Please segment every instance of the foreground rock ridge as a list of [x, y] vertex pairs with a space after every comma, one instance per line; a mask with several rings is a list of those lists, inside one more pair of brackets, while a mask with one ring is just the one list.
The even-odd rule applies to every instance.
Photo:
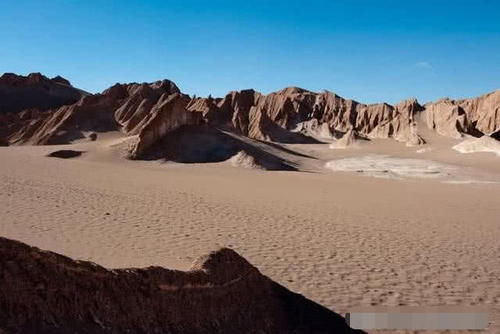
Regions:
[[193, 265], [190, 271], [185, 272], [155, 267], [140, 269], [119, 269], [109, 270], [90, 262], [76, 261], [64, 256], [32, 247], [20, 242], [0, 237], [0, 333], [229, 333], [362, 333], [361, 331], [350, 329], [343, 317], [289, 290], [261, 274], [257, 269], [231, 249], [224, 248], [200, 258]]
[[[129, 136], [136, 136], [129, 146], [128, 157], [138, 159], [151, 155], [152, 146], [158, 149], [158, 145], [166, 135], [186, 126], [202, 127], [221, 130], [258, 141], [289, 143], [315, 143], [347, 136], [345, 142], [349, 143], [351, 138], [390, 138], [404, 143], [408, 146], [425, 144], [425, 139], [419, 134], [419, 129], [428, 128], [443, 136], [457, 138], [465, 134], [478, 137], [497, 133], [500, 129], [500, 90], [476, 98], [459, 100], [444, 99], [421, 106], [415, 99], [406, 100], [394, 106], [386, 103], [366, 104], [343, 98], [329, 91], [317, 93], [294, 87], [290, 87], [267, 95], [251, 90], [234, 91], [221, 98], [192, 98], [182, 93], [174, 83], [168, 80], [151, 83], [117, 84], [99, 94], [83, 96], [75, 103], [44, 111], [33, 108], [37, 100], [29, 104], [30, 109], [19, 112], [18, 108], [0, 114], [0, 138], [9, 144], [66, 144], [78, 139], [89, 138], [99, 132], [118, 130]], [[17, 87], [15, 75], [2, 75], [10, 90], [24, 95], [26, 100], [31, 101], [31, 97]], [[48, 81], [69, 87], [67, 80], [54, 78]]]

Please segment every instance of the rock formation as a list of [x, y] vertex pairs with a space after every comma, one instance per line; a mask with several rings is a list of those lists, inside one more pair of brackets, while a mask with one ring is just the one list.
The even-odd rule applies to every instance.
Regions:
[[359, 136], [353, 128], [351, 128], [339, 139], [331, 144], [330, 143], [330, 148], [333, 149], [344, 149], [355, 144], [358, 140], [362, 139], [367, 140]]
[[285, 149], [270, 142], [261, 142], [233, 132], [220, 129], [216, 127], [205, 124], [200, 125], [184, 125], [168, 133], [147, 150], [141, 157], [141, 159], [150, 160], [164, 159], [175, 162], [184, 163], [200, 163], [221, 162], [229, 160], [238, 155], [239, 152], [245, 151], [247, 155], [252, 157], [261, 168], [268, 170], [297, 170], [293, 162], [286, 160], [282, 153], [286, 153]]
[[443, 99], [427, 105], [425, 110], [426, 122], [428, 127], [435, 130], [440, 135], [455, 138], [461, 138], [463, 133], [467, 133], [469, 130], [469, 125], [470, 123], [464, 110], [459, 106], [455, 104], [452, 100], [447, 99]]
[[137, 143], [132, 146], [130, 156], [135, 159], [154, 142], [170, 131], [181, 125], [198, 123], [201, 119], [197, 114], [187, 111], [185, 108], [189, 102], [189, 98], [181, 93], [175, 84], [168, 80], [164, 80], [149, 84], [131, 84], [123, 85], [117, 84], [100, 94], [85, 96], [75, 103], [42, 113], [34, 112], [27, 116], [25, 111], [16, 117], [0, 119], [0, 132], [3, 124], [3, 131], [11, 143], [47, 144], [67, 144], [74, 140], [94, 136], [92, 133], [116, 130], [120, 130], [128, 135], [138, 135]]
[[137, 142], [134, 146], [130, 154], [130, 158], [139, 158], [144, 152], [168, 133], [178, 128], [183, 125], [194, 124], [199, 124], [201, 121], [201, 114], [187, 111], [186, 107], [189, 102], [189, 98], [178, 93], [176, 93], [168, 96], [164, 95], [151, 110], [148, 116], [148, 120], [142, 126], [138, 134]]
[[40, 111], [75, 103], [83, 96], [88, 94], [83, 91], [72, 87], [69, 81], [59, 76], [52, 79], [46, 77], [39, 73], [32, 73], [27, 76], [20, 76], [10, 73], [5, 73], [0, 78], [0, 114], [9, 113], [16, 113], [26, 109], [30, 109], [35, 108]]
[[458, 100], [444, 99], [426, 105], [426, 119], [428, 127], [434, 129], [441, 135], [452, 137], [459, 138], [464, 134], [470, 134], [478, 137], [482, 135], [490, 135], [500, 130], [500, 90], [474, 98]]
[[73, 260], [64, 256], [32, 247], [16, 241], [0, 238], [0, 322], [0, 332], [5, 333], [205, 333], [363, 333], [349, 328], [343, 317], [289, 290], [261, 274], [258, 270], [231, 249], [221, 249], [197, 260], [190, 271], [185, 272], [154, 267], [142, 269], [119, 269], [109, 270], [93, 263]]
[[[224, 99], [208, 101], [199, 99], [189, 105], [190, 110], [202, 112], [205, 116], [209, 124], [228, 127], [239, 133], [254, 139], [290, 143], [301, 143], [316, 142], [306, 134], [311, 134], [311, 129], [319, 129], [321, 135], [316, 137], [331, 138], [335, 132], [345, 132], [352, 128], [361, 135], [368, 138], [393, 138], [399, 141], [415, 144], [422, 143], [415, 131], [415, 115], [423, 110], [416, 100], [404, 101], [395, 107], [387, 104], [364, 105], [352, 100], [346, 100], [330, 92], [315, 93], [295, 87], [291, 87], [268, 95], [263, 95], [252, 90], [230, 93]], [[300, 134], [292, 132], [298, 129]]]
[[[423, 123], [441, 135], [458, 138], [465, 134], [476, 136], [488, 135], [500, 132], [500, 90], [474, 99], [454, 100], [444, 99], [422, 106], [414, 99], [404, 101], [394, 106], [384, 103], [367, 105], [343, 98], [329, 91], [314, 93], [294, 86], [266, 95], [250, 90], [234, 91], [221, 98], [190, 98], [182, 93], [174, 83], [168, 80], [147, 83], [117, 84], [100, 94], [84, 96], [71, 105], [63, 105], [48, 111], [39, 111], [48, 105], [23, 87], [49, 87], [49, 92], [64, 90], [80, 93], [63, 78], [48, 79], [39, 74], [33, 74], [25, 78], [5, 73], [0, 81], [16, 88], [27, 102], [22, 107], [35, 107], [14, 113], [0, 113], [0, 137], [12, 144], [65, 144], [103, 131], [118, 130], [129, 136], [136, 136], [134, 143], [131, 147], [129, 157], [135, 159], [150, 155], [149, 151], [169, 133], [185, 125], [204, 125], [260, 141], [287, 143], [318, 143], [324, 141], [331, 142], [338, 133], [346, 133], [351, 129], [359, 136], [370, 139], [379, 138], [390, 138], [412, 146], [424, 144], [425, 140], [418, 133], [419, 123]], [[12, 99], [1, 92], [5, 84], [0, 89], [0, 103], [8, 105]]]

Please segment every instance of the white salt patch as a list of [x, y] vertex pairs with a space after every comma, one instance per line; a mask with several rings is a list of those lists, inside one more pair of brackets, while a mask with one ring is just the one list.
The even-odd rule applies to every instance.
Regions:
[[433, 150], [433, 148], [429, 147], [425, 148], [424, 148], [416, 150], [416, 153], [420, 154], [422, 153], [429, 152]]
[[494, 181], [486, 181], [470, 179], [468, 180], [452, 180], [444, 181], [444, 183], [453, 184], [500, 184], [500, 182]]
[[325, 167], [334, 171], [340, 171], [355, 172], [370, 176], [388, 178], [439, 178], [451, 176], [456, 169], [455, 167], [427, 160], [415, 159], [396, 158], [383, 155], [369, 155], [361, 157], [348, 158], [333, 160], [326, 163]]
[[[346, 149], [348, 145], [338, 140], [337, 141], [330, 144], [329, 147], [331, 149]], [[350, 146], [354, 146], [354, 143], [353, 145]]]
[[471, 138], [464, 141], [454, 146], [453, 145], [453, 149], [461, 153], [489, 152], [494, 153], [500, 157], [500, 141], [488, 136], [484, 136], [479, 138]]

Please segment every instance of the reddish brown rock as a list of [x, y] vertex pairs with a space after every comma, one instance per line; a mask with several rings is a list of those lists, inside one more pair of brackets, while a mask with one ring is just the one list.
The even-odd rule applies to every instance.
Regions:
[[455, 102], [465, 111], [469, 120], [476, 129], [486, 135], [489, 135], [500, 130], [500, 90], [487, 94], [481, 96], [476, 98], [460, 100]]
[[468, 132], [470, 123], [464, 110], [449, 99], [443, 99], [433, 103], [426, 105], [425, 110], [426, 121], [428, 127], [435, 130], [440, 135], [454, 138], [458, 138], [462, 137], [462, 134]]
[[452, 137], [460, 137], [464, 133], [476, 136], [486, 135], [490, 135], [500, 130], [500, 90], [486, 94], [476, 98], [465, 99], [459, 100], [443, 99], [426, 105], [426, 117], [428, 127], [437, 130], [439, 134]]
[[88, 95], [87, 93], [71, 86], [69, 81], [59, 76], [52, 79], [47, 78], [39, 73], [32, 73], [27, 76], [21, 76], [10, 73], [5, 73], [0, 78], [0, 113], [13, 112], [18, 112], [26, 109], [33, 108], [40, 110], [44, 110], [61, 107], [60, 106], [74, 103], [79, 100], [82, 96]]
[[168, 80], [164, 80], [149, 84], [129, 84], [125, 85], [117, 84], [102, 93], [83, 97], [77, 103], [54, 110], [38, 114], [34, 117], [27, 117], [23, 120], [20, 115], [15, 121], [10, 121], [10, 131], [6, 131], [11, 141], [15, 143], [46, 144], [65, 144], [77, 139], [86, 138], [88, 133], [95, 133], [115, 130], [119, 130], [128, 135], [138, 135], [139, 140], [132, 150], [133, 157], [137, 157], [142, 151], [167, 132], [186, 122], [197, 122], [198, 119], [185, 109], [189, 98], [181, 93], [174, 83]]
[[[329, 140], [352, 129], [356, 134], [364, 138], [391, 138], [411, 146], [423, 144], [425, 140], [419, 135], [417, 123], [423, 122], [440, 135], [458, 137], [465, 133], [477, 136], [494, 133], [500, 130], [500, 91], [484, 95], [475, 99], [455, 100], [445, 99], [421, 107], [415, 99], [404, 101], [394, 106], [384, 103], [367, 105], [343, 98], [331, 92], [314, 93], [297, 87], [291, 87], [266, 95], [250, 90], [230, 92], [223, 98], [190, 98], [182, 93], [174, 83], [168, 80], [151, 83], [117, 84], [100, 94], [85, 96], [74, 104], [47, 111], [29, 109], [14, 113], [0, 113], [0, 137], [7, 138], [12, 144], [64, 144], [86, 137], [90, 133], [115, 130], [137, 137], [130, 151], [130, 158], [141, 158], [150, 148], [167, 134], [183, 125], [194, 125], [204, 123], [208, 126], [242, 135], [256, 140], [289, 143], [317, 143], [324, 139]], [[69, 83], [63, 78], [48, 79], [39, 74], [23, 77], [7, 74], [1, 77], [13, 87], [23, 87], [27, 85], [52, 85], [68, 87]]]
[[202, 113], [188, 111], [186, 108], [189, 102], [189, 97], [176, 93], [171, 95], [164, 94], [157, 103], [151, 110], [147, 121], [142, 126], [137, 138], [137, 141], [131, 150], [129, 157], [133, 159], [140, 158], [143, 153], [154, 144], [168, 133], [178, 128], [183, 125], [201, 124]]
[[324, 133], [345, 132], [352, 128], [361, 135], [370, 138], [393, 138], [399, 141], [415, 144], [423, 142], [416, 132], [415, 115], [423, 110], [416, 100], [406, 100], [395, 106], [384, 104], [365, 105], [354, 101], [344, 99], [330, 92], [316, 93], [295, 87], [290, 87], [266, 96], [252, 90], [230, 93], [218, 103], [209, 103], [203, 99], [198, 99], [190, 105], [191, 110], [201, 111], [205, 115], [209, 115], [213, 117], [206, 117], [209, 124], [223, 124], [227, 126], [232, 126], [233, 130], [254, 139], [284, 142], [311, 142], [311, 138], [294, 135], [289, 131], [299, 128], [306, 128], [302, 124], [314, 120], [317, 127], [321, 127]]
[[0, 332], [5, 333], [225, 333], [362, 333], [348, 327], [343, 317], [297, 294], [274, 282], [232, 250], [222, 249], [199, 259], [188, 272], [152, 267], [141, 269], [119, 269], [109, 270], [90, 262], [78, 261], [50, 252], [40, 250], [12, 240], [0, 238], [0, 322]]

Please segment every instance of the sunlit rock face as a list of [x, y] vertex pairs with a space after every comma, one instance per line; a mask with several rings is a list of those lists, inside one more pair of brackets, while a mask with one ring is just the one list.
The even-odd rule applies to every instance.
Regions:
[[[444, 99], [422, 106], [414, 99], [405, 100], [395, 106], [386, 103], [366, 104], [343, 98], [329, 91], [317, 93], [294, 87], [290, 87], [265, 95], [251, 89], [231, 92], [222, 98], [192, 98], [182, 93], [172, 81], [165, 80], [149, 83], [116, 84], [100, 94], [88, 95], [70, 86], [68, 81], [59, 77], [49, 79], [39, 74], [22, 77], [6, 74], [0, 80], [0, 106], [10, 100], [1, 93], [7, 85], [21, 95], [28, 105], [33, 108], [13, 113], [0, 113], [0, 138], [12, 144], [66, 144], [78, 139], [87, 138], [88, 134], [110, 131], [120, 131], [129, 136], [137, 136], [130, 149], [129, 158], [140, 159], [152, 146], [169, 133], [185, 125], [204, 125], [225, 130], [257, 140], [285, 143], [317, 143], [341, 137], [351, 130], [359, 136], [368, 139], [393, 139], [411, 146], [424, 144], [425, 140], [418, 131], [420, 124], [436, 131], [439, 135], [458, 138], [465, 134], [477, 136], [492, 134], [500, 130], [500, 90], [474, 99], [454, 100]], [[68, 96], [69, 100], [57, 100], [57, 105], [48, 111], [44, 109], [47, 105], [36, 95], [28, 93], [40, 85], [49, 89], [45, 96]]]
[[458, 138], [465, 134], [469, 134], [477, 136], [486, 135], [490, 135], [500, 130], [500, 90], [480, 96], [481, 97], [459, 100], [443, 99], [436, 102], [430, 103], [425, 106], [426, 114], [426, 119], [428, 127], [434, 129], [441, 135]]

